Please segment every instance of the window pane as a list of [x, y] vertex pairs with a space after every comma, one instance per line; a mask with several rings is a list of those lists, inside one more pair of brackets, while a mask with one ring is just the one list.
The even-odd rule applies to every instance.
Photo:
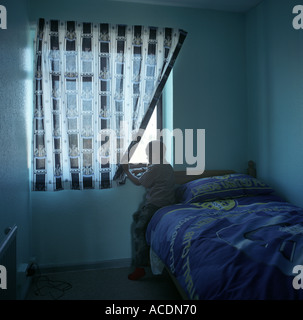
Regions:
[[130, 160], [131, 163], [147, 163], [148, 161], [147, 156], [145, 150], [148, 143], [153, 140], [157, 140], [157, 107], [156, 107], [151, 118], [149, 123], [134, 154], [133, 155]]

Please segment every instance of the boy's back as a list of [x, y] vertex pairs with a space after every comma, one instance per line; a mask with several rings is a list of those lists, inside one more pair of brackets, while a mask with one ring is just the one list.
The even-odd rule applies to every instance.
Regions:
[[150, 203], [158, 207], [166, 206], [175, 203], [175, 188], [174, 190], [175, 181], [174, 172], [172, 166], [169, 164], [152, 164], [148, 166], [147, 171], [139, 178], [140, 184], [147, 189], [146, 200], [146, 204]]

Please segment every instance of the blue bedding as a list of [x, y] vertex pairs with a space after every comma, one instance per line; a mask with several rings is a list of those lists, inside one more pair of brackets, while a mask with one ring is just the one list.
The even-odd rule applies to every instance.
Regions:
[[298, 273], [292, 273], [295, 265], [303, 265], [303, 210], [271, 194], [259, 194], [240, 197], [221, 199], [213, 201], [180, 203], [160, 209], [155, 214], [149, 224], [146, 235], [147, 241], [153, 250], [175, 277], [187, 295], [189, 299], [226, 299], [230, 300], [265, 299], [303, 299], [303, 288], [295, 289], [293, 283]]

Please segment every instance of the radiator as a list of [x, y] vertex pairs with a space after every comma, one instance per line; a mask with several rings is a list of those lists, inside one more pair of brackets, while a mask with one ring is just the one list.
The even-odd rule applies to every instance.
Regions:
[[[17, 292], [16, 294], [17, 288], [16, 279], [17, 275], [16, 268], [16, 246], [17, 226], [13, 226], [15, 227], [5, 229], [5, 233], [6, 235], [4, 239], [0, 244], [0, 272], [1, 270], [0, 277], [0, 300], [16, 300]], [[3, 285], [6, 281], [6, 286]]]

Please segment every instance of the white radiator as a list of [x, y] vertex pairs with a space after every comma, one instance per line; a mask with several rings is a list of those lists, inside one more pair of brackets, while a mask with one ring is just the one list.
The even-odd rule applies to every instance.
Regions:
[[4, 239], [0, 244], [0, 300], [16, 300], [16, 293], [17, 289], [16, 280], [17, 275], [16, 268], [16, 246], [17, 226], [13, 226], [15, 227], [5, 229], [5, 233], [6, 235]]

